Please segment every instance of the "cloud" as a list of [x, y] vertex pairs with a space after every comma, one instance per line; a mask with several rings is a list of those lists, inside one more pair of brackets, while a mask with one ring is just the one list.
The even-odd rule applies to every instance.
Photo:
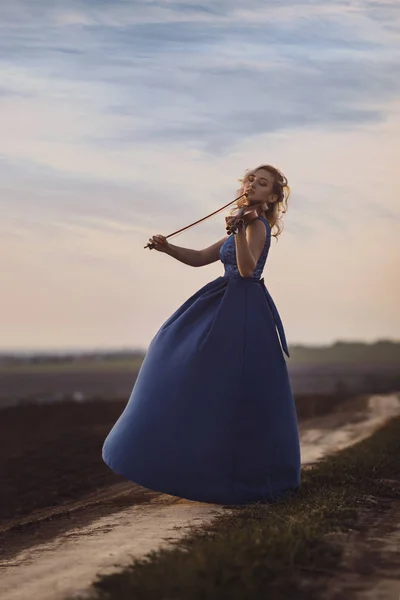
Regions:
[[[44, 131], [50, 127], [54, 138], [58, 127], [51, 118], [60, 110], [64, 122], [84, 113], [86, 122], [74, 139], [83, 144], [125, 148], [130, 145], [180, 144], [214, 155], [226, 152], [243, 137], [292, 128], [354, 126], [385, 120], [385, 103], [398, 96], [400, 83], [400, 62], [392, 50], [400, 44], [382, 26], [391, 14], [391, 24], [396, 22], [395, 4], [370, 2], [363, 8], [355, 1], [336, 1], [327, 7], [320, 2], [273, 1], [267, 5], [260, 1], [178, 2], [108, 2], [74, 1], [65, 9], [65, 3], [42, 1], [34, 4], [20, 1], [0, 8], [2, 19], [0, 50], [7, 59], [1, 64], [0, 73], [7, 93], [32, 95], [45, 105], [49, 120], [44, 116], [40, 123]], [[58, 103], [68, 98], [70, 109]], [[27, 115], [34, 105], [26, 104]]]
[[[395, 4], [390, 2], [335, 1], [327, 5], [319, 1], [274, 0], [266, 7], [262, 0], [202, 2], [176, 1], [134, 2], [97, 2], [77, 0], [70, 3], [42, 1], [34, 4], [22, 0], [0, 6], [0, 51], [4, 58], [1, 63], [0, 120], [3, 136], [0, 142], [0, 153], [16, 164], [37, 163], [67, 173], [72, 177], [107, 178], [130, 178], [147, 199], [160, 195], [156, 187], [141, 184], [137, 155], [166, 155], [171, 150], [207, 156], [212, 160], [227, 155], [243, 141], [286, 132], [356, 130], [386, 121], [390, 105], [399, 97], [400, 79], [399, 41], [382, 26], [400, 21]], [[168, 184], [178, 185], [175, 178]]]

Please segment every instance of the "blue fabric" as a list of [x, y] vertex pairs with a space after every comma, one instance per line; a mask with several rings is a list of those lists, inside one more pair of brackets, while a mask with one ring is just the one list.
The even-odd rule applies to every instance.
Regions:
[[260, 276], [264, 267], [271, 241], [270, 225], [261, 217], [267, 228], [266, 243], [252, 278], [242, 278], [237, 268], [234, 236], [230, 236], [221, 247], [220, 258], [224, 266], [224, 275], [209, 282], [182, 304], [163, 324], [150, 343], [127, 405], [103, 444], [102, 458], [113, 471], [147, 488], [196, 501], [235, 505], [260, 501], [272, 502], [292, 494], [300, 486], [300, 450], [296, 410], [284, 354], [289, 355], [283, 325], [275, 305]]

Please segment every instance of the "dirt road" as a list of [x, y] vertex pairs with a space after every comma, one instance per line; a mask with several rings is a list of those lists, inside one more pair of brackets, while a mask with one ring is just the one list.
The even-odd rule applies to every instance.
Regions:
[[[82, 594], [95, 578], [97, 573], [107, 573], [148, 552], [179, 538], [189, 527], [211, 519], [220, 512], [227, 509], [222, 506], [193, 502], [154, 492], [120, 479], [107, 487], [55, 506], [42, 508], [3, 522], [0, 532], [2, 551], [0, 592], [3, 600], [23, 600], [28, 599], [57, 600], [70, 593]], [[304, 465], [366, 437], [388, 418], [400, 414], [400, 393], [383, 396], [371, 396], [362, 402], [354, 401], [333, 414], [301, 421], [300, 426], [302, 456]], [[101, 440], [104, 434], [104, 428], [99, 427]]]

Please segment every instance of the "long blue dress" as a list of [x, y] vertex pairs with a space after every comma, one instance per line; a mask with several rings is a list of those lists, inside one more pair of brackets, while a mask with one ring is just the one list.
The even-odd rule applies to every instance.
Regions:
[[221, 504], [237, 505], [260, 501], [271, 502], [294, 493], [300, 486], [300, 450], [296, 409], [283, 352], [289, 354], [283, 326], [276, 307], [260, 275], [265, 265], [271, 241], [271, 227], [264, 217], [260, 217], [267, 229], [266, 242], [252, 278], [242, 278], [237, 267], [234, 235], [230, 236], [221, 247], [220, 258], [224, 266], [224, 275], [209, 282], [182, 304], [159, 329], [149, 346], [127, 405], [105, 440], [102, 451], [102, 459], [117, 474], [150, 489], [192, 500]]

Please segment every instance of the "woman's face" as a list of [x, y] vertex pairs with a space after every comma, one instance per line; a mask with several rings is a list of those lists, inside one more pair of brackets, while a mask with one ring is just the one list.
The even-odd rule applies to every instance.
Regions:
[[244, 183], [244, 192], [248, 192], [247, 202], [250, 204], [267, 202], [269, 203], [275, 200], [277, 196], [272, 193], [273, 187], [274, 175], [265, 169], [262, 168], [246, 177]]

